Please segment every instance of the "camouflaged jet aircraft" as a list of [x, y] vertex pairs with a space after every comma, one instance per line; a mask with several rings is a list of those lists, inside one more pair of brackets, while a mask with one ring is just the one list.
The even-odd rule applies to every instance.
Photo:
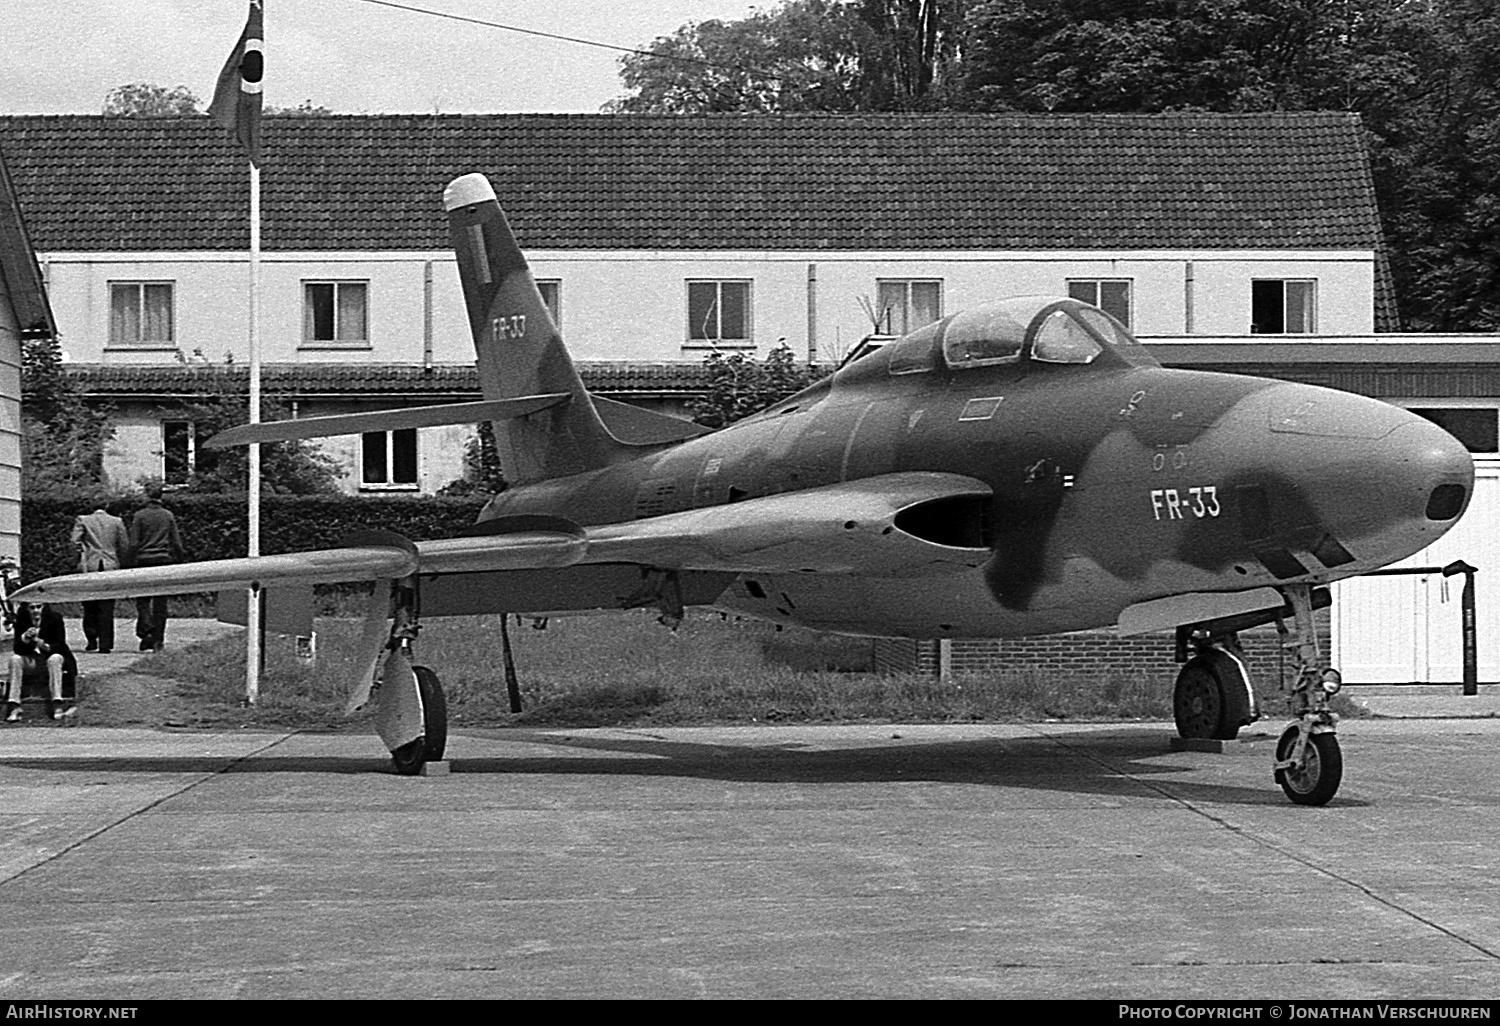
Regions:
[[1472, 495], [1473, 465], [1463, 445], [1429, 422], [1384, 402], [1331, 390], [1252, 377], [1165, 369], [1112, 317], [1075, 299], [1015, 297], [949, 316], [847, 364], [803, 392], [715, 433], [590, 394], [583, 387], [487, 179], [474, 173], [452, 181], [444, 196], [475, 345], [483, 402], [252, 425], [225, 433], [221, 445], [491, 420], [511, 488], [491, 501], [466, 537], [415, 543], [391, 534], [351, 539], [346, 548], [55, 578], [23, 588], [16, 599], [63, 600], [356, 581], [377, 582], [350, 709], [374, 699], [376, 728], [403, 774], [442, 757], [448, 727], [438, 677], [410, 660], [421, 617], [502, 612], [538, 615], [655, 605], [669, 623], [695, 605], [838, 633], [909, 638], [1015, 637], [1117, 625], [1123, 633], [1175, 629], [1180, 671], [1173, 698], [1182, 736], [1227, 739], [1259, 715], [1236, 632], [1275, 621], [1295, 656], [1291, 719], [1275, 750], [1274, 776], [1294, 803], [1326, 804], [1339, 785], [1343, 763], [1328, 702], [1341, 681], [1323, 661], [1313, 618], [1332, 581], [1377, 569], [1427, 547], [1457, 521]]

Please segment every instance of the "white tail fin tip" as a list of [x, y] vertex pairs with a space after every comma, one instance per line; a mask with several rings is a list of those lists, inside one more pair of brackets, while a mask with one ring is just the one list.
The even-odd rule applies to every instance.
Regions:
[[470, 206], [483, 202], [496, 200], [496, 195], [488, 179], [481, 173], [471, 173], [453, 180], [445, 189], [443, 199], [445, 211], [450, 212], [458, 208]]

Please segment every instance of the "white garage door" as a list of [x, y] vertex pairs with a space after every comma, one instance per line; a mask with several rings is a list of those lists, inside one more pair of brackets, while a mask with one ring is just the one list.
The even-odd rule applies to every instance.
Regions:
[[[1333, 663], [1351, 684], [1434, 682], [1462, 683], [1461, 593], [1465, 577], [1432, 575], [1363, 577], [1333, 585], [1332, 629]], [[1434, 545], [1394, 566], [1398, 567], [1444, 566], [1460, 559], [1478, 568], [1476, 598], [1480, 683], [1500, 682], [1500, 460], [1476, 460], [1475, 494], [1462, 520]]]

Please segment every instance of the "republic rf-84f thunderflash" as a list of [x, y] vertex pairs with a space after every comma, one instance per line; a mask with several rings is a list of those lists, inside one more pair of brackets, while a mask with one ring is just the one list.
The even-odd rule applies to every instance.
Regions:
[[1245, 376], [1165, 369], [1112, 317], [1072, 298], [1016, 297], [951, 315], [844, 365], [818, 384], [717, 432], [589, 394], [584, 388], [487, 179], [474, 173], [452, 181], [444, 197], [478, 359], [483, 402], [252, 425], [221, 434], [214, 444], [237, 444], [490, 420], [510, 489], [494, 498], [465, 537], [414, 543], [389, 533], [351, 539], [346, 548], [51, 578], [18, 591], [16, 599], [60, 601], [252, 587], [284, 588], [353, 581], [376, 582], [349, 708], [373, 701], [376, 728], [403, 773], [442, 757], [448, 727], [437, 675], [410, 661], [421, 618], [478, 613], [549, 614], [652, 606], [670, 623], [695, 605], [838, 633], [915, 638], [1015, 637], [1117, 625], [1123, 633], [1175, 629], [1179, 662], [1173, 705], [1181, 735], [1228, 740], [1259, 715], [1236, 632], [1275, 621], [1295, 659], [1288, 725], [1275, 748], [1274, 776], [1294, 803], [1326, 804], [1340, 784], [1343, 763], [1328, 702], [1341, 683], [1321, 655], [1313, 611], [1328, 601], [1327, 583], [1375, 570], [1427, 547], [1458, 520], [1472, 495], [1473, 463], [1463, 445], [1431, 423], [1385, 402], [1327, 389]]

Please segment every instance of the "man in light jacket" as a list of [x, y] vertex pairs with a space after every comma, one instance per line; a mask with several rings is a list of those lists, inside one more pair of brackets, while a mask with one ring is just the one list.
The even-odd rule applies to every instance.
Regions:
[[[72, 532], [72, 541], [78, 547], [80, 555], [79, 570], [85, 573], [117, 569], [123, 565], [129, 554], [129, 537], [123, 520], [112, 514], [101, 504], [90, 513], [77, 517]], [[110, 652], [114, 644], [114, 599], [83, 602], [82, 626], [86, 641], [86, 651]]]

